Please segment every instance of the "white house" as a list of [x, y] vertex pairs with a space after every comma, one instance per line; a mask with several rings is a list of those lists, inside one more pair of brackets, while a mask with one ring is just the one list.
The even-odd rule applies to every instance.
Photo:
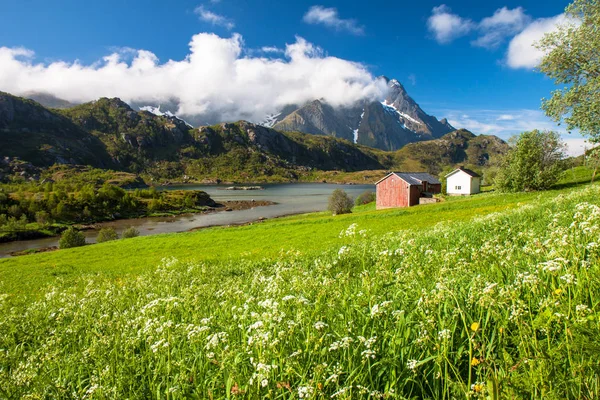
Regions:
[[446, 191], [448, 195], [466, 195], [475, 194], [480, 192], [481, 176], [474, 172], [463, 167], [457, 169], [446, 175], [447, 184], [446, 187]]

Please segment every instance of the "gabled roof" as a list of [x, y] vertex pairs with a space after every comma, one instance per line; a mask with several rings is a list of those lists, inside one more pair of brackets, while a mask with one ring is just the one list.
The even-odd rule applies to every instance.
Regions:
[[421, 185], [423, 181], [425, 181], [431, 184], [442, 184], [437, 178], [432, 175], [428, 173], [422, 172], [391, 172], [383, 178], [376, 182], [375, 185], [379, 184], [379, 183], [387, 178], [391, 175], [395, 175], [402, 179], [410, 185]]
[[472, 177], [481, 177], [480, 175], [473, 171], [469, 169], [463, 168], [465, 167], [461, 167], [451, 172], [444, 177], [448, 177], [456, 173], [457, 172], [461, 171], [467, 174]]

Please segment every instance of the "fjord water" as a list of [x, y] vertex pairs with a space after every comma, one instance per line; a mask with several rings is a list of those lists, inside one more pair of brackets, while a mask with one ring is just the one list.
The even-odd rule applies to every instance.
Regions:
[[[328, 198], [335, 189], [344, 189], [350, 196], [355, 197], [366, 190], [374, 190], [374, 185], [342, 185], [318, 183], [288, 183], [286, 184], [258, 184], [264, 190], [226, 190], [230, 185], [176, 185], [158, 188], [164, 190], [202, 190], [208, 193], [215, 201], [248, 200], [268, 200], [278, 204], [236, 211], [222, 211], [205, 214], [190, 214], [171, 217], [152, 217], [112, 221], [96, 224], [99, 227], [113, 227], [119, 234], [128, 227], [132, 226], [139, 230], [141, 236], [165, 233], [182, 232], [197, 228], [238, 224], [288, 215], [326, 210]], [[47, 238], [6, 243], [0, 243], [0, 257], [8, 257], [12, 252], [58, 246], [58, 237]], [[88, 243], [95, 243], [98, 230], [94, 229], [84, 231]], [[256, 186], [251, 184], [234, 186]]]

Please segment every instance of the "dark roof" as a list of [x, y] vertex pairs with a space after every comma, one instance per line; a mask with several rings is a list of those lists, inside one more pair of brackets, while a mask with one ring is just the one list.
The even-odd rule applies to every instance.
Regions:
[[396, 175], [411, 185], [421, 185], [423, 181], [425, 181], [431, 184], [441, 184], [441, 182], [434, 176], [428, 173], [422, 172], [393, 172], [375, 183], [377, 184], [385, 179], [392, 174]]
[[446, 177], [447, 177], [453, 174], [458, 171], [462, 171], [471, 176], [472, 177], [481, 177], [480, 175], [473, 171], [469, 169], [467, 169], [463, 167], [459, 167], [459, 168], [446, 175]]

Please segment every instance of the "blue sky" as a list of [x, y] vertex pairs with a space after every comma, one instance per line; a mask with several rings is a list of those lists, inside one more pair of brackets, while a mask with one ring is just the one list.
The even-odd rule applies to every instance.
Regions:
[[[0, 89], [16, 92], [30, 90], [35, 84], [62, 97], [75, 99], [105, 93], [91, 88], [75, 94], [73, 88], [68, 89], [72, 63], [86, 67], [90, 82], [96, 78], [92, 70], [110, 62], [102, 59], [112, 53], [119, 54], [120, 62], [130, 63], [140, 49], [152, 52], [151, 63], [159, 67], [170, 60], [181, 61], [191, 54], [190, 43], [195, 34], [213, 33], [217, 36], [196, 41], [207, 50], [198, 52], [204, 63], [218, 65], [233, 62], [223, 46], [237, 46], [236, 59], [281, 59], [283, 64], [262, 69], [261, 65], [237, 67], [264, 76], [267, 81], [286, 81], [268, 74], [317, 74], [326, 69], [328, 73], [310, 85], [323, 84], [338, 67], [342, 79], [360, 82], [361, 88], [354, 87], [352, 97], [375, 90], [365, 73], [399, 79], [425, 111], [480, 133], [496, 134], [504, 138], [523, 129], [554, 127], [539, 110], [541, 97], [549, 96], [555, 85], [540, 73], [535, 72], [531, 54], [522, 44], [556, 22], [568, 3], [556, 0], [487, 2], [475, 1], [370, 1], [321, 1], [219, 0], [194, 1], [108, 0], [99, 2], [31, 0], [12, 1], [1, 0], [0, 29], [0, 47], [5, 49], [5, 56], [31, 67], [27, 71], [19, 64], [12, 65], [18, 72], [5, 73], [5, 81], [0, 75]], [[302, 51], [312, 60], [300, 59], [293, 68], [289, 66], [286, 45], [298, 44], [302, 37]], [[228, 102], [237, 102], [238, 96], [252, 97], [262, 90], [249, 84], [249, 93], [230, 88], [223, 96]], [[186, 107], [187, 112], [217, 111], [207, 104], [218, 101], [218, 97], [207, 98]], [[136, 88], [120, 89], [126, 82], [106, 93], [132, 99], [137, 96]], [[99, 79], [108, 80], [124, 69], [115, 68], [113, 72], [105, 71]], [[579, 143], [579, 135], [565, 136], [572, 146]], [[332, 101], [340, 101], [345, 86], [333, 84], [341, 91]], [[228, 85], [215, 77], [215, 87]], [[285, 91], [284, 83], [269, 89]], [[196, 92], [204, 92], [203, 87], [196, 81]], [[209, 74], [211, 70], [199, 69], [196, 74]], [[231, 112], [223, 112], [223, 117], [238, 117]], [[320, 87], [305, 96], [321, 94]], [[156, 69], [152, 72], [158, 81], [162, 77]], [[258, 99], [267, 108], [277, 106]], [[347, 61], [339, 66], [332, 57]], [[62, 66], [66, 73], [53, 75]], [[303, 64], [307, 64], [307, 70], [298, 72]], [[211, 51], [224, 55], [213, 58]], [[247, 113], [263, 112], [261, 108]], [[361, 66], [355, 70], [351, 62]]]

